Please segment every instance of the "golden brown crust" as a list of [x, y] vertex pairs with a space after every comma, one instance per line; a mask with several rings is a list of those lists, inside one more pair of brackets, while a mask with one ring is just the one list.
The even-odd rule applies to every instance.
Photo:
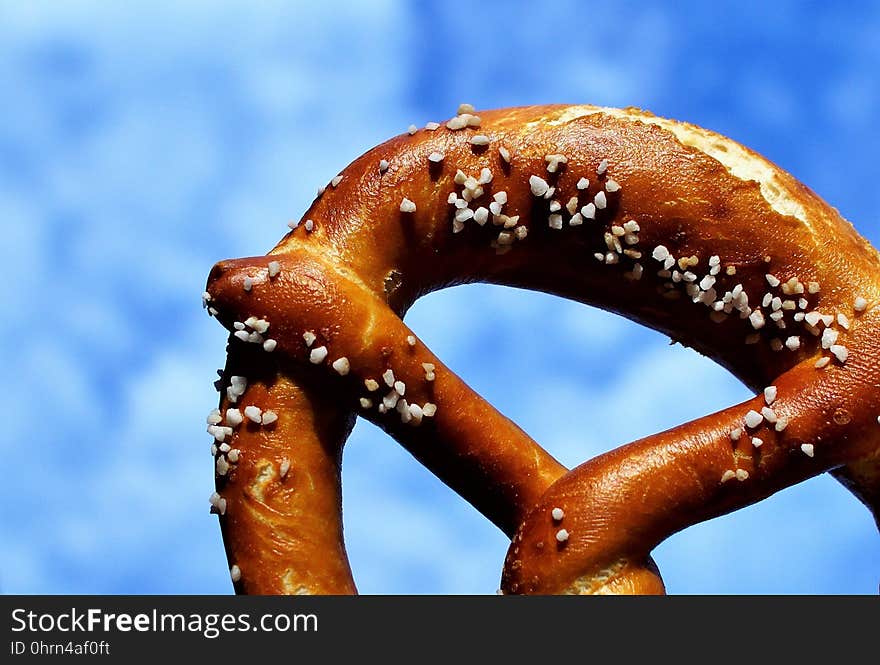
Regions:
[[[338, 461], [354, 412], [375, 422], [513, 538], [502, 582], [508, 592], [663, 592], [663, 586], [648, 553], [674, 530], [756, 501], [799, 480], [875, 455], [880, 445], [877, 344], [880, 258], [848, 222], [792, 177], [734, 142], [701, 129], [634, 110], [547, 106], [479, 112], [480, 127], [424, 129], [397, 137], [354, 160], [312, 205], [299, 225], [266, 256], [221, 262], [208, 279], [209, 306], [230, 331], [253, 315], [270, 323], [263, 337], [278, 341], [272, 353], [234, 337], [223, 390], [237, 371], [250, 378], [240, 403], [277, 411], [277, 423], [232, 432], [241, 460], [218, 480], [218, 493], [229, 498], [222, 522], [230, 561], [241, 568], [240, 591], [340, 593], [354, 591], [340, 534]], [[779, 401], [766, 405], [764, 396], [619, 449], [566, 473], [566, 469], [446, 368], [399, 319], [418, 296], [450, 284], [484, 281], [545, 291], [614, 311], [668, 334], [724, 365], [756, 391], [774, 382]], [[293, 471], [285, 482], [265, 470], [265, 461], [288, 455]], [[772, 410], [756, 428], [742, 425], [748, 410]], [[404, 386], [397, 396], [382, 377], [389, 369]], [[865, 470], [848, 474], [865, 495]], [[256, 500], [253, 488], [261, 477], [266, 487]], [[672, 385], [687, 386], [687, 377], [669, 377]], [[565, 509], [561, 521], [550, 516], [554, 507]], [[777, 431], [776, 418], [789, 423]]]
[[[226, 504], [223, 526], [229, 560], [248, 572], [237, 582], [237, 590], [248, 593], [281, 593], [297, 595], [307, 593], [338, 594], [354, 593], [355, 589], [342, 538], [340, 476], [341, 448], [353, 425], [353, 414], [339, 403], [331, 387], [319, 379], [303, 380], [301, 368], [285, 364], [277, 368], [258, 355], [255, 350], [235, 344], [228, 355], [227, 370], [232, 375], [248, 376], [247, 403], [272, 408], [283, 417], [266, 426], [246, 420], [238, 427], [234, 445], [242, 453], [226, 474], [218, 478]], [[321, 565], [314, 567], [296, 566], [297, 562], [312, 559], [321, 552]], [[223, 410], [238, 406], [224, 398]]]

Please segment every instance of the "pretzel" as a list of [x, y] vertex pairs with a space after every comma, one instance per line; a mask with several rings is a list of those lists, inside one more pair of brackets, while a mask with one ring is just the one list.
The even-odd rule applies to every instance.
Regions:
[[[356, 593], [342, 535], [340, 469], [343, 444], [357, 415], [372, 421], [512, 538], [502, 576], [503, 593], [663, 593], [666, 589], [649, 553], [659, 542], [678, 530], [764, 499], [780, 489], [829, 470], [878, 515], [880, 504], [880, 256], [838, 213], [790, 175], [733, 141], [703, 129], [633, 109], [553, 105], [476, 112], [465, 104], [450, 121], [409, 131], [371, 150], [338, 174], [268, 256], [222, 261], [213, 267], [203, 299], [208, 312], [231, 332], [227, 365], [218, 382], [221, 407], [208, 415], [218, 485], [210, 503], [220, 520], [233, 580], [238, 593]], [[543, 291], [612, 311], [657, 330], [722, 364], [757, 393], [754, 399], [606, 453], [570, 471], [466, 385], [401, 320], [417, 297], [448, 285], [485, 282]], [[688, 376], [668, 376], [668, 385], [687, 396]], [[523, 335], [521, 344], [541, 344], [540, 335]]]

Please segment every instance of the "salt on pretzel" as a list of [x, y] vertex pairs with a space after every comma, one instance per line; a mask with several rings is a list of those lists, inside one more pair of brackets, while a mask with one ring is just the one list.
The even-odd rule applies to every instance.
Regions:
[[[231, 333], [227, 367], [218, 382], [222, 404], [208, 417], [218, 479], [211, 510], [219, 514], [236, 591], [250, 593], [355, 593], [342, 536], [340, 469], [343, 444], [357, 414], [381, 427], [513, 539], [501, 579], [504, 593], [661, 593], [665, 588], [649, 552], [670, 533], [749, 504], [805, 479], [830, 470], [876, 514], [880, 506], [880, 256], [838, 213], [788, 174], [735, 142], [703, 129], [638, 111], [584, 106], [539, 106], [478, 112], [464, 105], [454, 118], [400, 135], [364, 154], [336, 176], [270, 255], [219, 262], [211, 272], [203, 304]], [[543, 291], [613, 311], [668, 335], [725, 366], [758, 394], [747, 402], [612, 451], [569, 471], [446, 368], [401, 320], [415, 298], [439, 288], [469, 282], [487, 282]], [[688, 376], [668, 376], [670, 389], [688, 390]]]

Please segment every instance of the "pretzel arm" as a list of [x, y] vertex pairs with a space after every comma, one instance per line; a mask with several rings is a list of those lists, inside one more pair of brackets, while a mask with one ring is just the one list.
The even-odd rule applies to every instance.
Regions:
[[[246, 394], [231, 401], [225, 389], [221, 407], [225, 415], [230, 408], [241, 414], [242, 422], [234, 427], [235, 437], [226, 455], [217, 456], [216, 494], [212, 498], [213, 510], [219, 513], [228, 559], [233, 562], [232, 575], [237, 591], [253, 594], [354, 594], [355, 587], [343, 543], [340, 478], [342, 447], [354, 423], [354, 414], [334, 396], [334, 387], [321, 377], [307, 376], [302, 367], [241, 344], [231, 343], [224, 376], [231, 376], [247, 377]], [[260, 403], [259, 420], [274, 412], [279, 418], [268, 424], [256, 423], [244, 415], [246, 408]]]
[[[745, 423], [747, 413], [768, 408], [763, 394], [744, 403], [616, 449], [577, 467], [554, 484], [532, 511], [513, 540], [504, 566], [502, 589], [509, 593], [616, 593], [624, 585], [638, 593], [648, 592], [639, 579], [650, 569], [644, 562], [651, 550], [670, 535], [690, 525], [753, 504], [786, 487], [876, 451], [880, 441], [876, 417], [871, 416], [880, 406], [876, 388], [857, 377], [858, 373], [818, 376], [811, 361], [784, 374], [773, 383], [779, 396], [771, 404], [775, 424], [764, 420], [752, 428]], [[779, 432], [776, 424], [789, 423]]]

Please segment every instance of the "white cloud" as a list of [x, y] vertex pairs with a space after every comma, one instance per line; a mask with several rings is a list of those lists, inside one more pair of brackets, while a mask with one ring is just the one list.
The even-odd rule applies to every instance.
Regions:
[[[212, 262], [233, 254], [264, 252], [281, 236], [287, 216], [305, 207], [316, 186], [339, 170], [340, 154], [358, 142], [376, 142], [357, 128], [365, 113], [398, 132], [406, 125], [406, 105], [396, 101], [407, 70], [395, 66], [394, 4], [364, 3], [342, 12], [330, 7], [276, 5], [262, 10], [206, 12], [190, 2], [163, 9], [149, 3], [112, 7], [90, 3], [57, 5], [47, 12], [32, 3], [6, 12], [0, 45], [0, 84], [19, 91], [11, 119], [0, 129], [32, 166], [5, 186], [0, 205], [13, 247], [6, 265], [20, 272], [23, 289], [11, 303], [30, 330], [23, 351], [8, 357], [7, 370], [26, 379], [12, 405], [21, 414], [4, 449], [10, 468], [31, 468], [40, 475], [39, 493], [27, 477], [15, 478], [2, 489], [4, 502], [18, 509], [3, 525], [4, 542], [17, 545], [0, 549], [4, 590], [57, 592], [146, 591], [230, 591], [217, 520], [208, 516], [206, 499], [214, 483], [203, 417], [214, 401], [212, 369], [221, 363], [225, 334], [201, 312], [197, 299]], [[51, 68], [76, 62], [77, 86], [68, 86]], [[332, 30], [344, 41], [357, 40], [374, 53], [332, 48]], [[223, 217], [234, 201], [248, 201], [245, 214], [232, 221]], [[326, 93], [336, 89], [341, 103], [325, 108]], [[87, 123], [79, 129], [66, 126], [78, 112]], [[380, 79], [370, 80], [373, 65], [387, 71]], [[304, 102], [316, 111], [296, 114]]]

